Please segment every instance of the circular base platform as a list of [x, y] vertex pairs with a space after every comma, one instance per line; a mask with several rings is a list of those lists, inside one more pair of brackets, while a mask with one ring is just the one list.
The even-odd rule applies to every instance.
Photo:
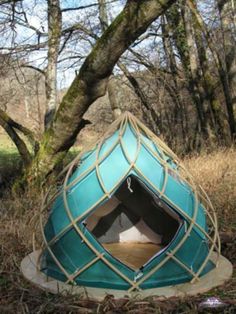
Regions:
[[[181, 297], [189, 295], [194, 295], [205, 292], [213, 288], [221, 285], [231, 277], [233, 269], [231, 264], [227, 259], [222, 256], [220, 256], [217, 267], [205, 275], [201, 277], [199, 281], [195, 283], [186, 283], [173, 286], [169, 286], [158, 288], [144, 290], [137, 292], [133, 292], [130, 294], [124, 290], [119, 290], [95, 288], [88, 287], [74, 286], [69, 285], [46, 276], [46, 275], [38, 270], [36, 266], [40, 251], [34, 251], [23, 259], [21, 263], [21, 270], [25, 278], [41, 289], [54, 293], [64, 293], [79, 294], [94, 299], [100, 300], [108, 295], [112, 295], [116, 298], [131, 297], [135, 297], [139, 296], [141, 297], [156, 296], [161, 298], [176, 297]], [[212, 254], [212, 259], [213, 263], [216, 258], [216, 254]]]

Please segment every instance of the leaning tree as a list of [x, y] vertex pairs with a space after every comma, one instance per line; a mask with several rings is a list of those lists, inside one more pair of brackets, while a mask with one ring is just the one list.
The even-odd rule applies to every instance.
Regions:
[[[33, 158], [29, 160], [28, 153], [26, 166], [24, 170], [24, 178], [23, 182], [26, 184], [44, 184], [46, 180], [54, 174], [57, 167], [62, 161], [70, 147], [73, 145], [79, 133], [86, 123], [83, 116], [91, 104], [98, 98], [105, 94], [110, 75], [111, 75], [114, 67], [121, 56], [140, 35], [145, 32], [149, 25], [166, 11], [175, 0], [128, 0], [120, 13], [108, 27], [104, 27], [102, 35], [98, 38], [90, 53], [86, 58], [74, 80], [64, 96], [57, 110], [55, 112], [55, 98], [56, 66], [59, 50], [59, 39], [62, 34], [61, 21], [61, 9], [59, 0], [48, 0], [48, 65], [45, 74], [46, 90], [48, 103], [46, 119], [46, 128], [41, 140], [37, 146], [36, 152]], [[14, 129], [13, 121], [6, 118], [2, 125], [6, 130], [10, 126], [13, 131]], [[4, 1], [12, 4], [13, 11], [15, 9], [16, 1]], [[42, 30], [40, 36], [45, 36]], [[26, 153], [22, 151], [22, 157]]]

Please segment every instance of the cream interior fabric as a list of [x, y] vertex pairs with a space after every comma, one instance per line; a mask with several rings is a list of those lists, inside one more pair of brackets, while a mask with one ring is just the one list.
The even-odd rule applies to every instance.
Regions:
[[120, 202], [114, 195], [113, 197], [103, 204], [90, 216], [85, 220], [88, 229], [92, 231], [95, 228], [99, 221], [101, 217], [105, 216], [112, 212], [120, 203]]
[[119, 234], [119, 242], [124, 243], [152, 243], [159, 244], [161, 243], [161, 239], [162, 237], [149, 228], [145, 222], [141, 219], [136, 225], [124, 231]]

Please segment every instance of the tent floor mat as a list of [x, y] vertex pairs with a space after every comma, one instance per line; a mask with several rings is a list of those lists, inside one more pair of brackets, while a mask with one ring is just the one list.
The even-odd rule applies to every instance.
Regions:
[[160, 245], [155, 244], [151, 243], [102, 243], [103, 247], [113, 256], [125, 264], [133, 269], [138, 269], [144, 265], [146, 263], [156, 254], [162, 249], [162, 246]]
[[[208, 273], [200, 278], [200, 280], [193, 283], [186, 283], [173, 286], [169, 286], [158, 288], [148, 289], [136, 292], [129, 293], [125, 290], [120, 290], [100, 288], [95, 288], [76, 286], [69, 285], [46, 276], [46, 275], [38, 270], [37, 266], [37, 262], [41, 252], [40, 250], [33, 252], [24, 258], [21, 263], [21, 271], [26, 279], [38, 287], [44, 290], [55, 294], [59, 293], [66, 294], [70, 293], [80, 295], [81, 297], [102, 300], [108, 295], [112, 295], [116, 298], [133, 297], [140, 297], [142, 298], [150, 296], [154, 296], [163, 299], [171, 297], [183, 297], [189, 295], [194, 295], [205, 292], [211, 289], [224, 284], [232, 275], [233, 268], [231, 263], [224, 257], [220, 255], [218, 262], [218, 266]], [[212, 253], [211, 258], [212, 262], [216, 261], [216, 254]]]

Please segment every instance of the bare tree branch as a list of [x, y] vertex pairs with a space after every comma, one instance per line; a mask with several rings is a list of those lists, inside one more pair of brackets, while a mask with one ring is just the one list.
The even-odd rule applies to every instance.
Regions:
[[22, 140], [14, 129], [12, 125], [8, 121], [8, 116], [7, 118], [4, 112], [4, 115], [2, 111], [0, 111], [0, 124], [8, 135], [9, 135], [12, 140], [16, 146], [21, 156], [25, 167], [28, 167], [31, 163], [32, 158], [31, 157], [30, 153], [26, 145], [23, 140]]
[[45, 71], [35, 66], [27, 64], [21, 64], [23, 65], [19, 65], [23, 68], [27, 68], [32, 69], [36, 71], [45, 76]]
[[12, 119], [6, 112], [1, 109], [0, 110], [0, 115], [1, 119], [5, 121], [10, 127], [16, 129], [26, 136], [28, 139], [34, 150], [36, 152], [39, 145], [35, 138], [36, 138], [34, 133], [32, 131], [25, 127], [20, 124]]
[[[75, 7], [66, 8], [62, 9], [62, 12], [75, 11], [81, 10], [89, 8], [96, 7], [98, 6], [98, 3], [91, 3], [93, 4], [86, 5]], [[119, 0], [115, 0], [111, 1], [107, 1], [107, 4], [109, 4], [117, 2]]]

